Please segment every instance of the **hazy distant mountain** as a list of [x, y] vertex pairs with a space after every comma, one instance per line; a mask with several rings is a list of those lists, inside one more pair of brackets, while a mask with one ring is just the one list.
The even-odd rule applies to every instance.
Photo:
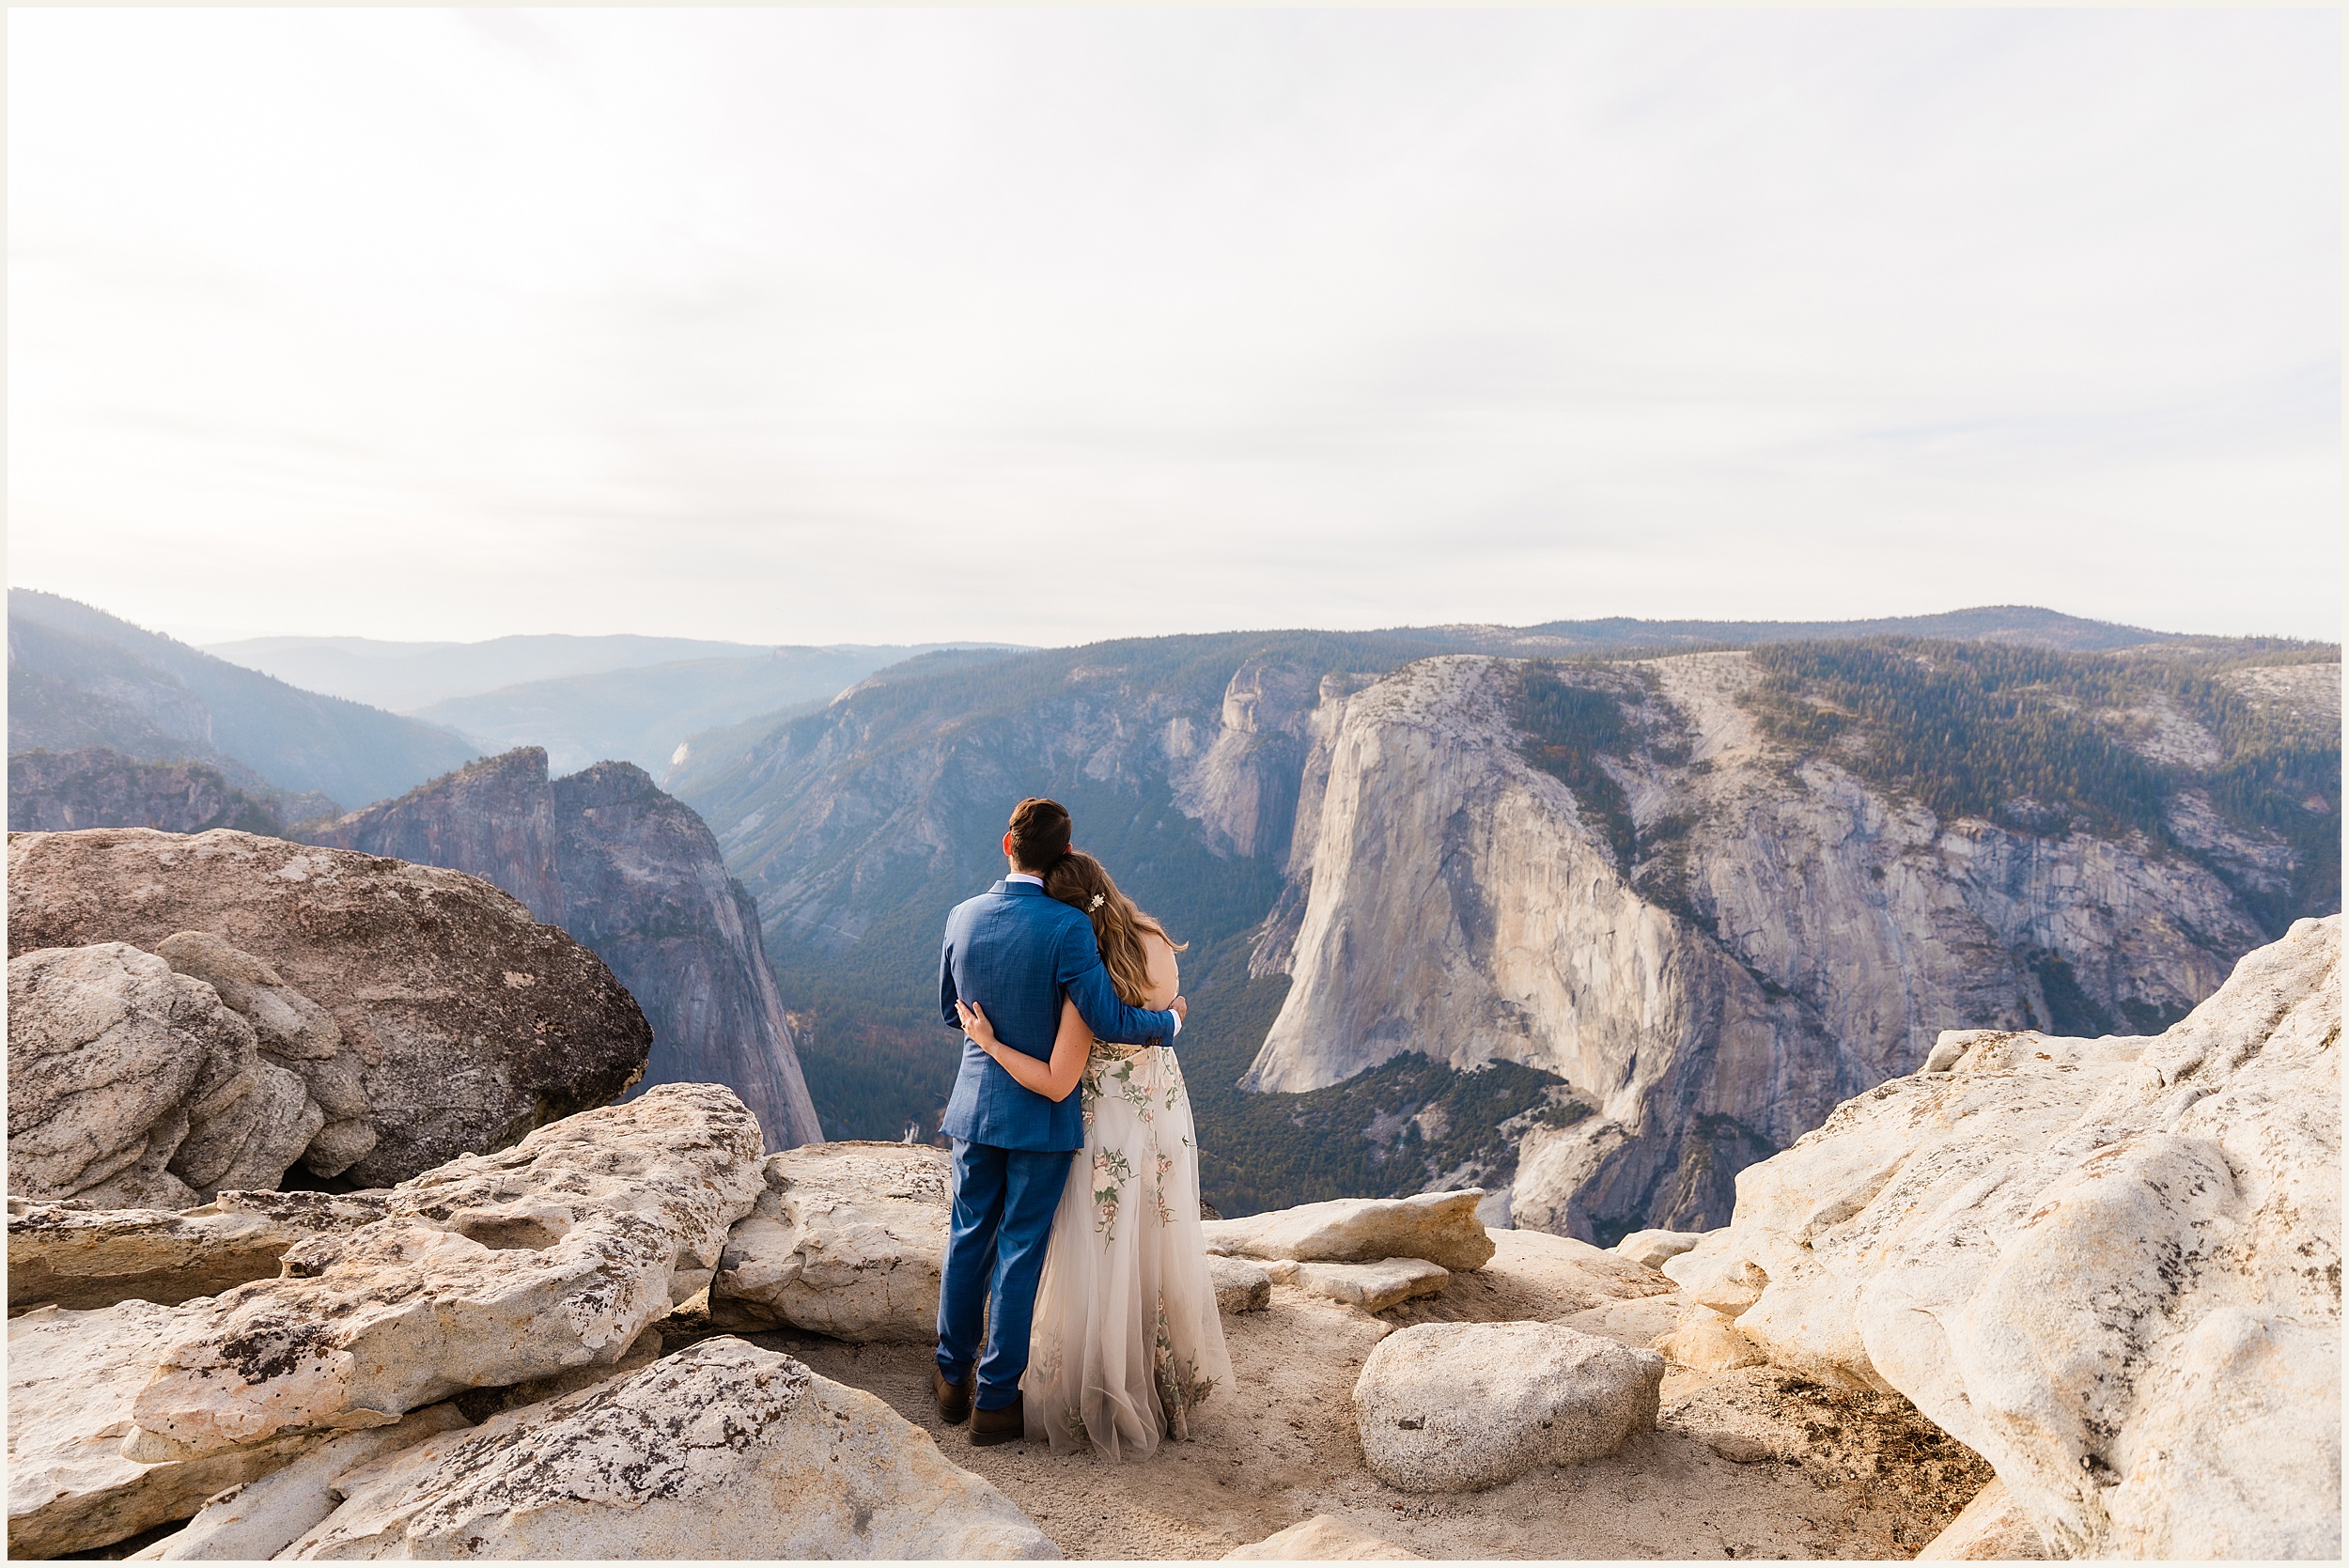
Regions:
[[351, 702], [303, 691], [56, 595], [12, 588], [8, 594], [9, 751], [71, 752], [104, 745], [140, 761], [200, 761], [219, 768], [232, 786], [252, 778], [294, 794], [314, 792], [342, 802], [364, 802], [394, 795], [470, 760], [478, 750], [458, 733]]
[[304, 688], [408, 714], [447, 699], [532, 682], [681, 660], [757, 657], [769, 651], [765, 646], [726, 642], [626, 635], [579, 636], [511, 635], [477, 643], [382, 641], [351, 637], [272, 637], [210, 644], [205, 652]]
[[1428, 629], [1470, 641], [1488, 636], [1495, 645], [1519, 651], [1537, 646], [1561, 654], [1760, 645], [1772, 643], [1889, 635], [2010, 644], [2070, 651], [2110, 651], [2178, 639], [2176, 634], [2077, 617], [2031, 606], [1993, 606], [1927, 615], [1832, 622], [1718, 621], [1653, 621], [1616, 617], [1587, 621], [1561, 621], [1522, 628], [1460, 626]]
[[544, 747], [554, 773], [568, 773], [602, 759], [631, 761], [656, 777], [686, 759], [677, 753], [689, 737], [752, 718], [827, 701], [861, 678], [926, 650], [914, 647], [863, 646], [765, 648], [742, 657], [710, 658], [629, 667], [532, 682], [443, 700], [418, 710], [416, 717], [456, 728], [491, 753], [524, 745]]

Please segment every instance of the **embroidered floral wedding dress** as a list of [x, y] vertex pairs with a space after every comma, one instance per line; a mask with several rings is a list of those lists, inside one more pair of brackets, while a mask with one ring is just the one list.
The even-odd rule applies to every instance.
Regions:
[[1061, 1451], [1090, 1445], [1108, 1459], [1147, 1457], [1163, 1436], [1188, 1437], [1190, 1411], [1220, 1389], [1229, 1400], [1232, 1373], [1201, 1229], [1197, 1149], [1190, 1102], [1174, 1051], [1167, 1047], [1113, 1047], [1097, 1041], [1080, 1086], [1086, 1135], [1056, 1213], [1037, 1296], [1030, 1368], [1021, 1382], [1027, 1432]]

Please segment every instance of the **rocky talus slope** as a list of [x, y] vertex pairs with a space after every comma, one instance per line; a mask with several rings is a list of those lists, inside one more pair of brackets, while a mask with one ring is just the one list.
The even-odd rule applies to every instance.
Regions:
[[464, 871], [490, 881], [522, 901], [537, 920], [568, 932], [610, 966], [644, 1011], [654, 1035], [644, 1083], [720, 1081], [735, 1089], [758, 1115], [770, 1144], [780, 1149], [822, 1139], [782, 1001], [763, 948], [756, 905], [725, 870], [710, 832], [692, 810], [661, 791], [633, 764], [608, 761], [550, 782], [545, 750], [533, 746], [479, 763], [310, 832], [312, 842]]
[[2008, 1495], [2047, 1545], [2066, 1557], [2338, 1558], [2341, 1552], [2341, 918], [2299, 922], [2283, 940], [2248, 955], [2216, 994], [2161, 1036], [2079, 1040], [2000, 1029], [1948, 1033], [1921, 1070], [1848, 1102], [1792, 1149], [1740, 1174], [1735, 1222], [1663, 1267], [1774, 1363], [1843, 1385], [1897, 1391], [1994, 1465]]
[[403, 1180], [469, 1151], [506, 1145], [539, 1125], [612, 1099], [642, 1073], [651, 1034], [637, 1005], [597, 955], [484, 881], [448, 870], [221, 830], [192, 836], [130, 829], [8, 836], [10, 1193], [175, 1208], [222, 1188], [274, 1186], [291, 1163], [361, 1188]]
[[[1328, 782], [1300, 800], [1291, 886], [1257, 944], [1258, 970], [1292, 972], [1294, 983], [1246, 1081], [1259, 1091], [1301, 1091], [1339, 1081], [1407, 1050], [1468, 1068], [1501, 1059], [1559, 1073], [1571, 1094], [1523, 1120], [1511, 1194], [1517, 1223], [1601, 1238], [1645, 1226], [1702, 1228], [1728, 1218], [1735, 1172], [1816, 1126], [1837, 1102], [1917, 1065], [1944, 1028], [2048, 1028], [2060, 1007], [2116, 1019], [2176, 1017], [2217, 988], [2234, 958], [2264, 939], [2243, 888], [2213, 870], [2215, 858], [2252, 870], [2292, 859], [2279, 842], [2205, 813], [2192, 826], [2216, 851], [2190, 856], [2135, 834], [2037, 831], [1936, 813], [1869, 784], [1832, 752], [1800, 754], [1765, 736], [1744, 699], [1763, 675], [1749, 654], [1722, 652], [1575, 669], [1559, 677], [1609, 713], [1603, 745], [1584, 746], [1578, 789], [1534, 755], [1522, 722], [1523, 664], [1462, 655], [1423, 660], [1349, 696], [1319, 726], [1306, 777]], [[2174, 745], [2193, 725], [2174, 713], [2151, 741]], [[2198, 807], [2190, 791], [2171, 800], [2173, 815]]]

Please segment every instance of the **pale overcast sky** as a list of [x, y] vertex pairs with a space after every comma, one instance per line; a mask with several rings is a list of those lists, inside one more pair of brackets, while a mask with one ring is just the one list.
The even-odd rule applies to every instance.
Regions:
[[2182, 630], [2341, 635], [2341, 23], [2334, 12], [467, 11], [14, 9], [8, 14], [9, 576], [188, 636], [639, 631], [804, 643], [988, 637], [1044, 643], [1172, 631], [1603, 616], [1846, 617], [2016, 601]]

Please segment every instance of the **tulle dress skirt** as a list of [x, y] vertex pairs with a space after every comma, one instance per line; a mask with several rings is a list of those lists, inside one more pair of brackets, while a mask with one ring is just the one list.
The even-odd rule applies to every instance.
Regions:
[[1164, 1437], [1186, 1438], [1191, 1411], [1218, 1389], [1229, 1390], [1233, 1377], [1201, 1229], [1197, 1148], [1190, 1105], [1174, 1052], [1167, 1047], [1127, 1048], [1096, 1044], [1080, 1087], [1086, 1135], [1054, 1219], [1038, 1293], [1028, 1371], [1021, 1382], [1027, 1436], [1048, 1438], [1056, 1452], [1090, 1446], [1107, 1459], [1146, 1458]]

